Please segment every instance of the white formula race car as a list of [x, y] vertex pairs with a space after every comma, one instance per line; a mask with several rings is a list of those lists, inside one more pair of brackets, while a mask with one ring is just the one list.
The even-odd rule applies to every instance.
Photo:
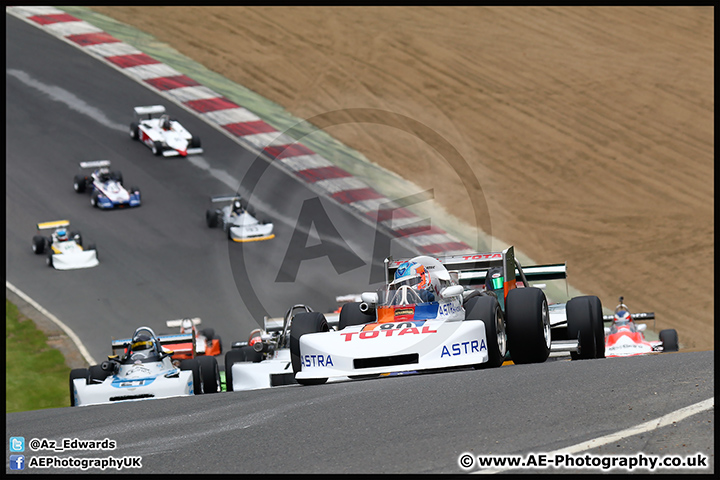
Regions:
[[237, 242], [246, 242], [266, 240], [274, 238], [273, 229], [273, 224], [264, 220], [256, 219], [254, 210], [248, 205], [246, 200], [238, 195], [211, 196], [212, 203], [223, 202], [230, 202], [220, 209], [212, 209], [206, 210], [206, 222], [209, 228], [215, 228], [220, 227], [226, 232], [228, 239]]
[[[464, 367], [482, 368], [502, 366], [507, 356], [516, 364], [545, 362], [552, 351], [568, 351], [577, 355], [588, 350], [595, 357], [597, 327], [602, 338], [602, 312], [598, 297], [577, 297], [569, 302], [564, 323], [559, 322], [554, 328], [564, 330], [563, 340], [553, 341], [548, 302], [543, 291], [529, 285], [529, 279], [557, 278], [556, 266], [530, 266], [526, 276], [511, 247], [501, 252], [475, 253], [446, 257], [442, 259], [423, 256], [397, 262], [385, 259], [386, 285], [377, 292], [362, 293], [363, 302], [345, 305], [339, 316], [338, 330], [331, 329], [325, 317], [316, 311], [294, 315], [290, 328], [290, 345], [291, 361], [296, 381], [304, 385], [325, 383], [329, 378], [375, 376], [388, 373], [430, 370]], [[466, 290], [463, 284], [472, 284], [482, 277], [486, 282], [484, 288]], [[599, 312], [599, 324], [593, 320]]]
[[122, 355], [111, 354], [106, 362], [89, 368], [73, 369], [70, 374], [70, 392], [71, 406], [77, 406], [193, 395], [219, 392], [221, 385], [219, 370], [215, 357], [200, 357], [176, 362], [171, 359], [172, 351], [165, 349], [162, 345], [189, 341], [194, 344], [194, 334], [186, 334], [157, 336], [150, 327], [138, 327], [130, 339], [116, 340], [112, 342], [113, 353], [118, 349], [123, 351]]
[[78, 231], [67, 232], [71, 222], [65, 220], [38, 223], [36, 228], [40, 231], [54, 229], [50, 237], [35, 235], [32, 240], [32, 250], [36, 255], [46, 254], [47, 265], [58, 270], [65, 270], [95, 267], [99, 264], [96, 246], [92, 244], [83, 247], [82, 235]]
[[130, 207], [139, 207], [141, 203], [141, 195], [138, 187], [124, 188], [123, 183], [123, 177], [121, 171], [110, 171], [111, 162], [107, 160], [96, 160], [98, 161], [80, 162], [80, 169], [95, 169], [89, 174], [83, 173], [75, 175], [73, 185], [74, 190], [78, 193], [91, 193], [90, 204], [94, 207], [102, 209], [108, 209]]
[[193, 135], [176, 120], [172, 119], [166, 114], [165, 107], [161, 105], [154, 105], [150, 106], [140, 106], [134, 107], [134, 114], [135, 120], [130, 125], [129, 133], [131, 138], [140, 141], [149, 147], [154, 155], [167, 157], [172, 156], [184, 156], [202, 153], [200, 138]]
[[[291, 365], [291, 359], [289, 347], [289, 327], [294, 315], [299, 312], [313, 312], [310, 308], [304, 305], [295, 305], [288, 310], [283, 318], [265, 318], [263, 328], [251, 331], [248, 342], [235, 342], [232, 348], [225, 356], [225, 367], [226, 391], [237, 391], [259, 389], [285, 385], [296, 384], [294, 372]], [[330, 325], [336, 326], [338, 321], [338, 313], [329, 313], [324, 315]]]

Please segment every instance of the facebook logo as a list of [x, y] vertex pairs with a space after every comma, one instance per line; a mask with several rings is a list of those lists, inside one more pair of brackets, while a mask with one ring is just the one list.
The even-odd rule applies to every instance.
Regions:
[[10, 458], [10, 469], [13, 470], [24, 470], [25, 463], [25, 459], [24, 455], [11, 455]]
[[9, 447], [10, 451], [15, 452], [24, 452], [25, 446], [25, 441], [24, 437], [10, 437]]

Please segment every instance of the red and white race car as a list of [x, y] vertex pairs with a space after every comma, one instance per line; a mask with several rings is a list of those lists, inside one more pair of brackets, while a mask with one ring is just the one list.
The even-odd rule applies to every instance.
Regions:
[[166, 114], [165, 107], [161, 105], [154, 105], [150, 106], [138, 106], [134, 108], [135, 121], [130, 124], [129, 133], [131, 138], [140, 141], [149, 147], [155, 156], [186, 156], [192, 154], [199, 154], [203, 152], [199, 137], [193, 135], [176, 120], [172, 119]]
[[667, 329], [660, 331], [658, 341], [647, 341], [643, 333], [647, 329], [647, 324], [637, 324], [635, 320], [648, 320], [656, 318], [653, 312], [647, 312], [631, 314], [627, 306], [623, 302], [622, 295], [619, 299], [619, 304], [615, 309], [614, 315], [605, 315], [602, 320], [612, 322], [611, 327], [604, 327], [605, 333], [605, 357], [621, 357], [643, 355], [653, 353], [679, 351], [678, 334], [675, 329]]

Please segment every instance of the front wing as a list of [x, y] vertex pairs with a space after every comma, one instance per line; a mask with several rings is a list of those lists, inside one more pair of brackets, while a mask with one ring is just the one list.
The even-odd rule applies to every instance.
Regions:
[[99, 265], [99, 263], [96, 250], [86, 250], [70, 253], [52, 254], [52, 264], [55, 269], [60, 270], [66, 270], [86, 268], [90, 268]]
[[162, 375], [155, 377], [126, 379], [113, 375], [105, 379], [102, 383], [90, 384], [84, 379], [74, 379], [73, 384], [75, 400], [75, 405], [79, 406], [119, 402], [193, 395], [196, 387], [193, 381], [192, 372], [188, 370], [180, 371], [176, 377], [168, 378]]
[[273, 229], [273, 224], [269, 223], [267, 224], [259, 224], [244, 226], [230, 226], [230, 238], [236, 242], [245, 242], [267, 240], [274, 238]]
[[302, 369], [296, 373], [296, 379], [306, 379], [377, 374], [475, 365], [487, 362], [489, 357], [484, 323], [480, 320], [452, 321], [431, 320], [388, 324], [351, 326], [339, 331], [305, 334], [299, 340]]

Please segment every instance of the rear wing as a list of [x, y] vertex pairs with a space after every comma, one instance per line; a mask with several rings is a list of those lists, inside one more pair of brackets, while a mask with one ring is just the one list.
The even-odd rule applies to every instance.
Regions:
[[[264, 317], [263, 328], [267, 333], [282, 332], [284, 327], [285, 318], [297, 308], [310, 308], [299, 304], [290, 308], [284, 317]], [[324, 316], [325, 316], [329, 326], [334, 327], [339, 324], [339, 315], [336, 313], [325, 313]], [[312, 312], [312, 309], [308, 310]]]
[[58, 228], [63, 227], [68, 227], [70, 224], [70, 222], [66, 220], [61, 220], [57, 221], [43, 222], [37, 224], [37, 230], [45, 230]]
[[[494, 267], [503, 267], [505, 284], [521, 280], [525, 286], [530, 286], [530, 281], [537, 281], [567, 278], [566, 264], [552, 264], [523, 267], [514, 255], [514, 247], [511, 246], [500, 252], [482, 253], [476, 252], [437, 258], [452, 275], [456, 275], [458, 283], [462, 285], [475, 285], [484, 283], [488, 270]], [[389, 257], [385, 262], [386, 278], [386, 284], [393, 278], [398, 266], [406, 260], [394, 261]]]
[[[186, 319], [173, 319], [175, 320], [170, 320], [166, 321], [166, 326], [170, 328], [178, 328], [182, 326], [182, 322]], [[197, 317], [195, 317], [190, 319], [195, 327], [196, 326], [202, 323], [202, 322], [201, 318]]]
[[233, 201], [237, 199], [241, 199], [241, 196], [237, 195], [220, 195], [216, 196], [212, 196], [210, 199], [212, 203], [227, 201]]
[[150, 106], [140, 106], [134, 107], [134, 111], [135, 115], [139, 118], [146, 116], [149, 120], [154, 115], [161, 115], [166, 112], [165, 107], [161, 105], [152, 105]]
[[[180, 334], [158, 335], [155, 338], [161, 346], [173, 344], [186, 343], [190, 342], [192, 345], [193, 357], [194, 355], [196, 341], [194, 331], [188, 334]], [[112, 340], [111, 345], [113, 355], [115, 355], [116, 350], [123, 350], [130, 346], [132, 342], [132, 338], [126, 338], [124, 339]]]
[[110, 167], [111, 163], [109, 160], [99, 160], [95, 161], [81, 162], [79, 164], [80, 168], [86, 169], [91, 168], [93, 168]]
[[[654, 320], [655, 316], [654, 312], [644, 312], [640, 313], [631, 313], [631, 318], [635, 321], [643, 321]], [[615, 315], [603, 315], [603, 321], [612, 321]]]

